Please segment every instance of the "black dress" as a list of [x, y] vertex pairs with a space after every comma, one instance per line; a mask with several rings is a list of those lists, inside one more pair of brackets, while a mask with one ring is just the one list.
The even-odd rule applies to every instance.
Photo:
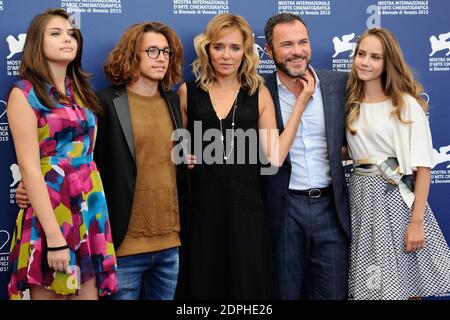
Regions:
[[[245, 148], [246, 159], [244, 164], [237, 164], [236, 154], [237, 144], [229, 157], [234, 159], [234, 164], [198, 164], [190, 171], [191, 185], [191, 212], [187, 224], [187, 240], [182, 246], [182, 255], [180, 265], [180, 279], [177, 297], [187, 299], [269, 299], [274, 298], [275, 280], [272, 253], [260, 187], [260, 164], [249, 156], [250, 139], [246, 139]], [[220, 124], [213, 107], [208, 93], [197, 86], [195, 82], [188, 82], [187, 86], [188, 108], [188, 128], [193, 142], [202, 141], [201, 136], [208, 129], [220, 130]], [[241, 88], [238, 95], [235, 116], [236, 129], [253, 129], [257, 132], [259, 115], [258, 106], [258, 92], [249, 97], [247, 90]], [[231, 109], [225, 120], [222, 120], [223, 130], [231, 128], [233, 109]], [[228, 154], [230, 149], [230, 137], [223, 142]], [[207, 141], [202, 143], [202, 150], [212, 142]], [[224, 157], [221, 147], [219, 157]], [[199, 160], [198, 150], [194, 152]], [[253, 154], [257, 154], [257, 150], [253, 150]], [[201, 123], [202, 129], [197, 128]]]

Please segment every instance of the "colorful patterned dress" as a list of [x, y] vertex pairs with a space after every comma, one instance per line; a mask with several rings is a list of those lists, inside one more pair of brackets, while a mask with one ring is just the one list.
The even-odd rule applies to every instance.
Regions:
[[[105, 196], [99, 173], [93, 159], [93, 152], [97, 129], [97, 119], [93, 112], [80, 106], [68, 78], [66, 84], [66, 94], [70, 101], [60, 102], [52, 109], [43, 106], [38, 99], [31, 83], [23, 79], [14, 85], [23, 92], [38, 120], [38, 136], [41, 166], [53, 209], [61, 230], [70, 248], [69, 272], [58, 272], [48, 267], [47, 260], [45, 235], [32, 206], [20, 211], [17, 218], [15, 230], [11, 245], [11, 251], [9, 259], [11, 278], [8, 289], [10, 299], [20, 299], [24, 291], [32, 285], [42, 286], [58, 294], [65, 295], [77, 294], [81, 284], [95, 277], [100, 296], [108, 295], [117, 291], [116, 259], [112, 240]], [[49, 95], [59, 98], [55, 87], [48, 86]]]

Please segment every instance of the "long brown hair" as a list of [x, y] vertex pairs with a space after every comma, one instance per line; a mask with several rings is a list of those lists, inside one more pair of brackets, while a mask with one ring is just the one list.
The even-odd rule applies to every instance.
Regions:
[[173, 54], [169, 61], [168, 69], [164, 77], [161, 82], [161, 86], [165, 90], [171, 89], [173, 85], [181, 81], [182, 77], [183, 49], [180, 41], [174, 30], [168, 26], [159, 22], [147, 22], [133, 25], [125, 32], [115, 47], [110, 53], [104, 66], [104, 72], [113, 84], [118, 85], [127, 85], [135, 82], [139, 78], [140, 72], [140, 60], [139, 47], [144, 33], [149, 32], [158, 33], [164, 35]]
[[[24, 46], [20, 70], [20, 77], [31, 82], [38, 98], [42, 104], [48, 107], [54, 107], [57, 102], [49, 94], [46, 85], [56, 86], [51, 73], [50, 68], [44, 53], [43, 46], [45, 29], [50, 20], [55, 17], [61, 17], [69, 21], [69, 15], [65, 10], [57, 8], [58, 9], [49, 9], [33, 18], [28, 28], [26, 40]], [[83, 106], [97, 113], [101, 113], [101, 109], [98, 103], [90, 83], [91, 75], [82, 70], [81, 63], [83, 40], [80, 30], [74, 26], [73, 34], [77, 44], [77, 52], [73, 61], [68, 64], [67, 71], [67, 76], [72, 82], [75, 94]], [[65, 97], [65, 92], [59, 92], [60, 96]]]
[[193, 71], [201, 88], [207, 91], [215, 80], [215, 74], [210, 60], [208, 51], [209, 47], [216, 39], [218, 33], [225, 28], [235, 28], [242, 32], [244, 41], [243, 45], [244, 55], [242, 62], [237, 75], [241, 85], [249, 89], [249, 93], [252, 94], [259, 88], [263, 80], [257, 73], [257, 67], [260, 59], [254, 50], [254, 40], [253, 33], [247, 21], [241, 16], [224, 13], [216, 16], [209, 21], [204, 32], [196, 36], [194, 40], [194, 47], [198, 58], [193, 63]]
[[[374, 36], [381, 42], [383, 49], [384, 70], [381, 76], [383, 90], [385, 95], [391, 98], [393, 106], [392, 115], [397, 117], [402, 123], [412, 123], [407, 119], [403, 119], [401, 115], [405, 102], [403, 98], [403, 94], [408, 94], [415, 98], [426, 112], [429, 107], [420, 95], [423, 91], [423, 87], [418, 81], [414, 79], [413, 74], [410, 68], [406, 63], [398, 42], [394, 35], [389, 30], [382, 28], [374, 28], [366, 31], [359, 38], [355, 51], [355, 57], [358, 52], [361, 41], [369, 36]], [[355, 67], [354, 61], [347, 85], [347, 95], [346, 110], [347, 114], [346, 125], [351, 134], [356, 134], [356, 130], [352, 126], [353, 121], [359, 116], [360, 110], [360, 104], [364, 97], [363, 81], [359, 80]]]

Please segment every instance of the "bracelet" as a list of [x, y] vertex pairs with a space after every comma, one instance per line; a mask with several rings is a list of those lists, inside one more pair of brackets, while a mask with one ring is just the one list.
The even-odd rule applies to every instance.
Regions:
[[66, 245], [58, 247], [47, 247], [47, 251], [58, 251], [60, 250], [69, 249], [69, 245], [67, 243]]

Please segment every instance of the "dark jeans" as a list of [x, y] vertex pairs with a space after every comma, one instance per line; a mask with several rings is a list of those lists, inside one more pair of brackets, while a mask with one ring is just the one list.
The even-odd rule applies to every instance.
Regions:
[[147, 300], [173, 300], [178, 279], [179, 263], [179, 258], [178, 247], [169, 249], [155, 252], [119, 257], [117, 258], [118, 266], [118, 287], [119, 291], [106, 299], [110, 300], [136, 300], [140, 299]]

